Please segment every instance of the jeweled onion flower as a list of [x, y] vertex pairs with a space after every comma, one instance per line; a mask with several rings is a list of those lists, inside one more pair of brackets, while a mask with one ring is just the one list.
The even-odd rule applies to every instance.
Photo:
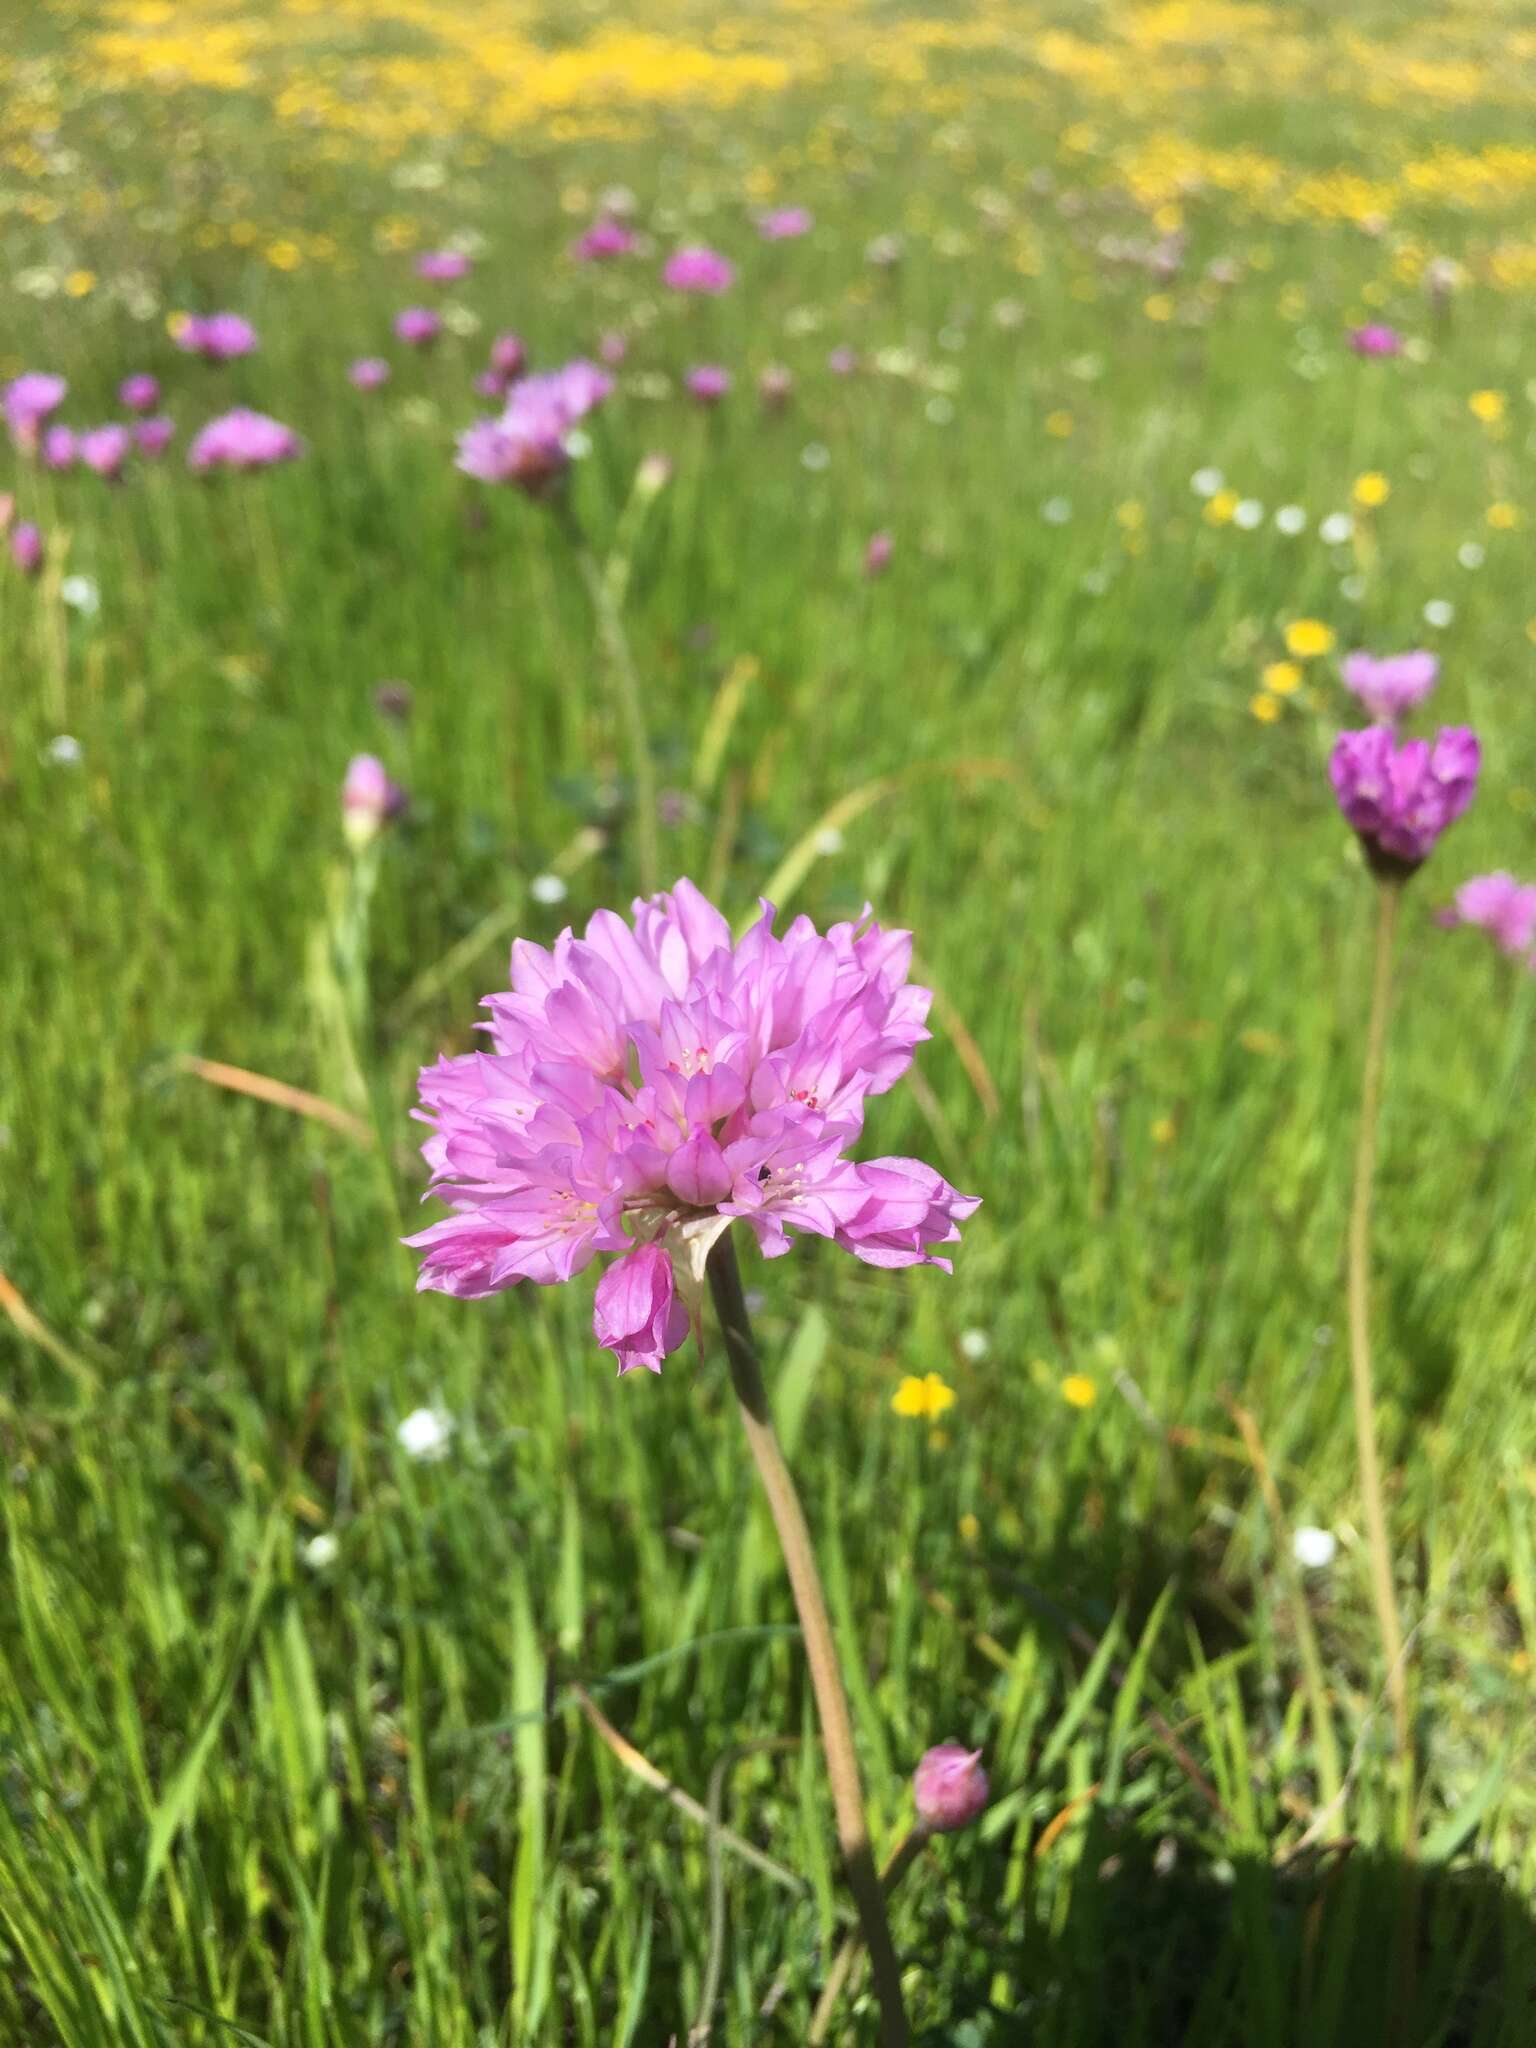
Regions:
[[441, 316], [429, 308], [411, 307], [402, 310], [394, 320], [394, 332], [398, 340], [412, 347], [428, 347], [437, 340], [442, 328]]
[[238, 408], [209, 422], [195, 437], [188, 452], [188, 467], [201, 474], [220, 467], [244, 471], [265, 468], [294, 459], [302, 453], [303, 443], [293, 431], [273, 418], [247, 408]]
[[221, 363], [252, 354], [259, 344], [256, 330], [242, 316], [229, 312], [218, 312], [207, 316], [188, 316], [176, 329], [173, 338], [178, 347], [207, 361]]
[[735, 267], [723, 256], [705, 246], [689, 245], [675, 252], [667, 261], [663, 270], [663, 283], [678, 293], [717, 296], [729, 289], [735, 280]]
[[155, 377], [147, 373], [137, 373], [124, 378], [119, 387], [119, 399], [126, 409], [137, 414], [153, 413], [160, 400], [160, 385]]
[[1480, 744], [1469, 727], [1443, 728], [1433, 742], [1422, 739], [1400, 741], [1392, 726], [1380, 724], [1339, 734], [1329, 764], [1330, 776], [1342, 813], [1359, 836], [1372, 868], [1388, 878], [1404, 878], [1416, 870], [1428, 857], [1443, 832], [1465, 812], [1475, 791], [1480, 764]]

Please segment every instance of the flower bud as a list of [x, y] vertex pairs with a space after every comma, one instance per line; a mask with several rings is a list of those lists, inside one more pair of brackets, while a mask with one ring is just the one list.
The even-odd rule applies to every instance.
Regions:
[[980, 1765], [981, 1750], [967, 1751], [960, 1744], [944, 1743], [926, 1750], [914, 1773], [914, 1798], [920, 1823], [929, 1832], [951, 1832], [965, 1827], [981, 1812], [988, 1798], [988, 1780]]
[[349, 846], [356, 852], [364, 849], [374, 840], [386, 822], [399, 814], [405, 804], [405, 793], [390, 777], [381, 761], [371, 755], [356, 755], [349, 764], [342, 788], [343, 830]]

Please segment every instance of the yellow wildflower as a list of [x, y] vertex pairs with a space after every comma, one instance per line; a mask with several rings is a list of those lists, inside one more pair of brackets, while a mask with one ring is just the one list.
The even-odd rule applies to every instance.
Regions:
[[1153, 293], [1144, 301], [1143, 310], [1146, 316], [1154, 322], [1165, 323], [1171, 320], [1175, 310], [1175, 302], [1172, 296], [1166, 293]]
[[302, 261], [302, 250], [290, 239], [279, 239], [268, 245], [264, 252], [267, 263], [279, 271], [293, 271]]
[[1230, 522], [1241, 500], [1238, 492], [1229, 487], [1218, 490], [1208, 499], [1204, 508], [1203, 516], [1206, 522], [1214, 526], [1222, 526]]
[[891, 1410], [899, 1416], [915, 1419], [937, 1419], [955, 1403], [955, 1393], [936, 1372], [929, 1372], [925, 1377], [905, 1376], [891, 1399]]
[[1073, 434], [1075, 423], [1074, 418], [1070, 411], [1062, 410], [1054, 410], [1046, 417], [1045, 426], [1047, 433], [1056, 438], [1068, 438]]
[[1487, 426], [1503, 421], [1506, 410], [1506, 399], [1503, 392], [1491, 389], [1482, 389], [1471, 394], [1468, 400], [1468, 406], [1474, 417]]
[[1522, 524], [1522, 515], [1519, 507], [1508, 501], [1497, 501], [1488, 507], [1485, 517], [1487, 525], [1493, 530], [1508, 531], [1517, 529]]
[[1334, 631], [1322, 621], [1305, 618], [1294, 621], [1286, 627], [1284, 637], [1288, 652], [1294, 657], [1302, 660], [1327, 654], [1335, 644]]
[[1115, 517], [1118, 524], [1127, 531], [1133, 531], [1143, 527], [1145, 516], [1144, 509], [1140, 502], [1133, 499], [1125, 501], [1116, 508]]
[[1302, 669], [1294, 662], [1287, 659], [1268, 663], [1262, 671], [1262, 681], [1265, 688], [1279, 696], [1289, 696], [1298, 689], [1302, 681]]
[[1164, 1115], [1155, 1120], [1150, 1127], [1153, 1142], [1160, 1146], [1165, 1146], [1172, 1143], [1176, 1135], [1176, 1125], [1172, 1116]]
[[978, 1542], [981, 1531], [979, 1520], [973, 1513], [968, 1512], [961, 1515], [958, 1524], [958, 1531], [962, 1541], [970, 1547]]
[[1249, 703], [1250, 712], [1259, 721], [1265, 723], [1273, 723], [1281, 716], [1282, 708], [1281, 699], [1261, 690], [1252, 696]]
[[88, 269], [78, 269], [69, 273], [64, 282], [64, 290], [70, 298], [83, 298], [93, 290], [97, 281], [96, 274]]
[[1359, 476], [1354, 483], [1352, 494], [1355, 503], [1366, 510], [1382, 506], [1390, 496], [1391, 487], [1387, 478], [1381, 472], [1366, 472]]
[[1092, 1379], [1083, 1374], [1072, 1374], [1063, 1379], [1060, 1386], [1062, 1396], [1070, 1406], [1080, 1409], [1087, 1409], [1093, 1405], [1097, 1397], [1097, 1389]]

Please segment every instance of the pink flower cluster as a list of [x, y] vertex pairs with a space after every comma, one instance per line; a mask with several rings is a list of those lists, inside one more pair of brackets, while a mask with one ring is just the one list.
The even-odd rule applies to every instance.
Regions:
[[677, 1296], [701, 1285], [707, 1251], [734, 1219], [744, 1220], [768, 1258], [784, 1254], [800, 1231], [831, 1239], [873, 1266], [948, 1265], [932, 1248], [952, 1241], [977, 1206], [921, 1161], [896, 1156], [858, 1164], [846, 1155], [862, 1134], [865, 1100], [894, 1086], [923, 1038], [929, 992], [909, 984], [910, 934], [844, 922], [820, 935], [804, 916], [777, 936], [771, 905], [737, 944], [722, 914], [686, 879], [669, 894], [635, 902], [632, 922], [599, 910], [579, 940], [567, 929], [549, 950], [521, 940], [512, 948], [512, 991], [489, 997], [491, 1051], [444, 1058], [420, 1076], [434, 1192], [453, 1212], [409, 1241], [423, 1253], [419, 1286], [466, 1297], [570, 1279], [602, 1251], [623, 1254], [597, 1288], [594, 1329], [623, 1371], [659, 1363], [683, 1342], [689, 1323]]
[[1400, 741], [1392, 725], [1380, 724], [1338, 735], [1328, 768], [1341, 811], [1362, 840], [1371, 865], [1383, 874], [1402, 876], [1425, 861], [1442, 833], [1466, 811], [1475, 791], [1480, 764], [1480, 744], [1469, 727], [1443, 727], [1433, 742], [1422, 739]]
[[214, 362], [227, 361], [253, 353], [258, 345], [256, 330], [242, 317], [229, 312], [219, 312], [206, 316], [189, 316], [181, 322], [174, 335], [176, 345], [184, 351]]
[[216, 468], [247, 470], [263, 468], [294, 459], [302, 453], [303, 444], [291, 429], [270, 417], [247, 408], [237, 408], [211, 421], [196, 435], [188, 452], [188, 465], [201, 474]]
[[492, 484], [515, 483], [533, 496], [545, 491], [569, 464], [567, 437], [576, 424], [612, 393], [613, 378], [588, 360], [578, 359], [555, 371], [522, 377], [513, 383], [502, 415], [478, 421], [459, 437], [457, 467], [475, 478]]
[[1454, 905], [1440, 914], [1440, 922], [1448, 927], [1471, 926], [1486, 930], [1505, 955], [1523, 959], [1526, 965], [1536, 970], [1536, 884], [1522, 884], [1506, 871], [1496, 871], [1469, 880], [1456, 893]]
[[1432, 692], [1439, 674], [1439, 661], [1431, 651], [1415, 650], [1401, 654], [1378, 657], [1364, 651], [1353, 652], [1344, 659], [1340, 669], [1345, 686], [1362, 701], [1373, 720], [1389, 725], [1423, 701]]

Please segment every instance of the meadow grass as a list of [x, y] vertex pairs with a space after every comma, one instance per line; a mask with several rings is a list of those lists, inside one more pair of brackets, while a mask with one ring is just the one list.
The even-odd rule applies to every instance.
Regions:
[[[514, 932], [542, 939], [635, 891], [631, 770], [568, 534], [545, 507], [454, 474], [489, 334], [515, 327], [543, 364], [625, 331], [630, 355], [569, 487], [578, 528], [604, 553], [648, 452], [675, 472], [633, 533], [626, 618], [662, 791], [661, 859], [744, 917], [777, 872], [781, 905], [910, 925], [939, 1007], [918, 1085], [873, 1106], [874, 1149], [920, 1154], [983, 1200], [950, 1277], [869, 1272], [814, 1244], [745, 1275], [843, 1647], [878, 1852], [902, 1836], [916, 1757], [946, 1736], [984, 1748], [995, 1801], [975, 1828], [926, 1849], [892, 1905], [915, 2024], [931, 2044], [1522, 2044], [1536, 2027], [1529, 1646], [1536, 1638], [1529, 976], [1431, 913], [1481, 868], [1531, 869], [1530, 404], [1535, 10], [1202, 7], [650, 11], [649, 25], [466, 4], [29, 9], [0, 57], [8, 300], [0, 372], [58, 367], [76, 425], [107, 417], [127, 370], [161, 374], [181, 442], [119, 487], [14, 463], [3, 484], [51, 538], [42, 575], [0, 577], [0, 1274], [6, 1597], [0, 1601], [0, 2040], [71, 2047], [682, 2042], [714, 1980], [713, 2039], [799, 2042], [848, 1916], [788, 1591], [715, 1348], [619, 1384], [592, 1342], [587, 1284], [469, 1304], [414, 1294], [415, 1070], [470, 1035]], [[1261, 681], [1304, 617], [1351, 646], [1434, 645], [1445, 671], [1434, 710], [1483, 734], [1484, 785], [1407, 899], [1377, 1203], [1377, 1377], [1420, 1767], [1412, 1825], [1401, 1814], [1356, 1494], [1343, 1331], [1343, 1240], [1369, 962], [1372, 892], [1323, 772], [1348, 702], [1325, 655], [1285, 694]], [[371, 749], [411, 791], [410, 815], [381, 841], [359, 980], [335, 956], [349, 884], [336, 798], [347, 757]], [[193, 481], [182, 460], [193, 427], [237, 398], [292, 424], [308, 452], [271, 475]], [[441, 344], [419, 357], [389, 342], [417, 249], [459, 237], [480, 253]], [[363, 1119], [364, 1140], [204, 1083], [188, 1054], [276, 1076]], [[178, 356], [165, 317], [225, 304], [256, 322], [261, 352], [220, 370]], [[656, 249], [598, 270], [563, 253], [618, 182]], [[659, 289], [660, 254], [694, 237], [739, 262], [736, 289], [704, 306]], [[716, 1818], [701, 1826], [624, 1768], [583, 1701]], [[398, 1422], [438, 1402], [455, 1427], [440, 1461], [408, 1456]], [[750, 215], [773, 198], [814, 209], [806, 241], [760, 244]], [[892, 1412], [899, 1384], [936, 1371], [956, 1398], [935, 1422]], [[675, 385], [698, 360], [729, 364], [737, 389], [706, 416]], [[1370, 316], [1410, 337], [1398, 360], [1357, 361], [1346, 330]], [[1317, 531], [1371, 473], [1391, 491], [1332, 546]], [[1302, 1523], [1337, 1532], [1334, 1563], [1300, 1577], [1288, 1537]], [[386, 392], [351, 392], [350, 357], [393, 356]], [[798, 379], [778, 416], [752, 390], [773, 360]], [[405, 722], [373, 707], [387, 678], [412, 686]], [[874, 2038], [861, 1990], [832, 2038]], [[860, 573], [875, 530], [896, 541], [882, 578]], [[1308, 1684], [1297, 1601], [1316, 1632], [1322, 1678]]]

